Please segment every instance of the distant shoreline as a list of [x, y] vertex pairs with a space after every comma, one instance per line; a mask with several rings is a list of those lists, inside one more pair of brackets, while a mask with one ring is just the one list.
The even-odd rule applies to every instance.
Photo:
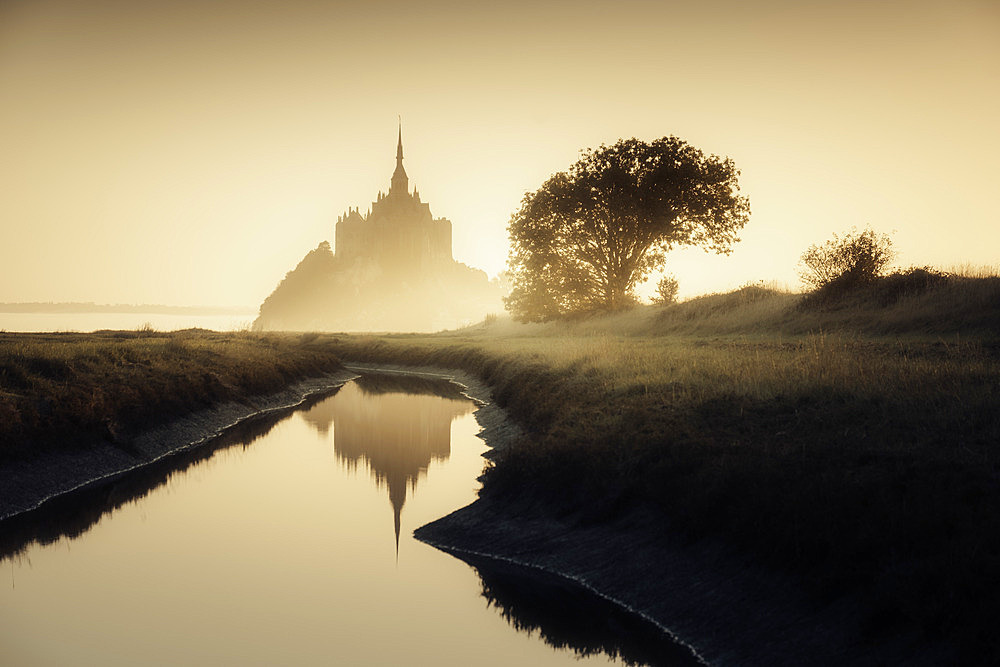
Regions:
[[98, 304], [91, 302], [24, 302], [18, 303], [0, 303], [0, 313], [64, 314], [69, 313], [119, 313], [142, 314], [187, 315], [257, 315], [257, 309], [253, 307], [187, 306], [176, 306], [157, 304]]

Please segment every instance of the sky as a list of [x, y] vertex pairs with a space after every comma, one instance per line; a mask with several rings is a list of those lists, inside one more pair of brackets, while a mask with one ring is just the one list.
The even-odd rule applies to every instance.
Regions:
[[695, 248], [668, 254], [666, 271], [678, 277], [682, 298], [763, 281], [799, 290], [795, 266], [806, 247], [857, 226], [891, 234], [902, 266], [1000, 265], [1000, 219], [996, 207], [1000, 129], [1000, 5], [991, 0], [934, 2], [505, 2], [214, 2], [210, 0], [0, 0], [0, 301], [79, 301], [256, 307], [307, 252], [333, 236], [336, 217], [352, 206], [365, 211], [391, 178], [400, 116], [407, 174], [435, 216], [452, 220], [454, 257], [495, 277], [507, 261], [507, 224], [524, 195], [577, 160], [582, 149], [631, 137], [647, 140], [673, 134], [707, 153], [733, 158], [753, 213], [731, 255], [716, 256]]

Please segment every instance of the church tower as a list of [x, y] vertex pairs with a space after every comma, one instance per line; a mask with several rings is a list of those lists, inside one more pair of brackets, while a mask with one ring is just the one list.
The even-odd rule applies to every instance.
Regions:
[[389, 194], [407, 194], [408, 188], [408, 178], [402, 164], [403, 157], [403, 153], [401, 137], [401, 122], [399, 128], [395, 170], [391, 178], [391, 182]]
[[372, 204], [368, 214], [362, 214], [352, 207], [346, 215], [338, 219], [335, 232], [336, 257], [349, 263], [359, 259], [378, 265], [384, 273], [411, 277], [428, 276], [454, 262], [451, 250], [452, 238], [452, 223], [445, 218], [434, 219], [428, 204], [421, 201], [417, 191], [409, 192], [408, 176], [403, 166], [403, 152], [400, 123], [397, 136], [396, 164], [387, 196], [380, 192]]

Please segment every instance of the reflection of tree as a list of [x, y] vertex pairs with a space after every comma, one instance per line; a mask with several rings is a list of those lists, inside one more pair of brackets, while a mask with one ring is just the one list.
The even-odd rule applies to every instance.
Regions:
[[453, 553], [473, 567], [481, 579], [482, 595], [513, 627], [522, 632], [531, 633], [537, 630], [544, 641], [553, 647], [569, 649], [581, 656], [604, 654], [630, 665], [683, 666], [700, 664], [687, 648], [673, 641], [651, 623], [593, 594], [570, 581], [528, 568], [518, 567], [504, 562], [462, 553]]
[[[456, 400], [459, 395], [454, 385], [430, 381], [408, 381], [397, 376], [367, 376], [347, 385], [333, 397], [319, 403], [303, 414], [304, 419], [324, 435], [333, 426], [335, 455], [350, 469], [355, 469], [362, 461], [366, 463], [379, 488], [387, 487], [393, 509], [396, 545], [398, 550], [401, 511], [405, 503], [408, 489], [412, 492], [432, 461], [447, 459], [450, 454], [450, 429], [453, 418], [470, 413], [476, 407], [469, 400]], [[455, 398], [444, 398], [450, 392]]]

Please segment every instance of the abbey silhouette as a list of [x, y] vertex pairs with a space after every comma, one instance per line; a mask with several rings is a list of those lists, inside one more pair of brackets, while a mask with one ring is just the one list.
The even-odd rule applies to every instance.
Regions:
[[265, 301], [253, 326], [258, 330], [397, 331], [429, 331], [466, 325], [502, 308], [500, 286], [489, 281], [485, 273], [455, 261], [452, 255], [452, 224], [448, 219], [432, 217], [429, 204], [422, 201], [416, 189], [409, 191], [409, 179], [403, 165], [403, 146], [400, 126], [397, 137], [396, 164], [387, 193], [379, 192], [366, 215], [352, 207], [336, 221], [335, 232], [335, 253], [325, 241], [306, 256]]
[[367, 258], [378, 263], [384, 271], [404, 273], [432, 270], [440, 263], [452, 262], [452, 225], [448, 219], [432, 219], [429, 204], [421, 202], [418, 191], [408, 192], [408, 178], [403, 165], [403, 148], [400, 128], [397, 146], [396, 165], [388, 194], [379, 193], [367, 216], [362, 216], [357, 209], [352, 209], [337, 221], [335, 240], [336, 256], [346, 261], [352, 261], [357, 258]]

